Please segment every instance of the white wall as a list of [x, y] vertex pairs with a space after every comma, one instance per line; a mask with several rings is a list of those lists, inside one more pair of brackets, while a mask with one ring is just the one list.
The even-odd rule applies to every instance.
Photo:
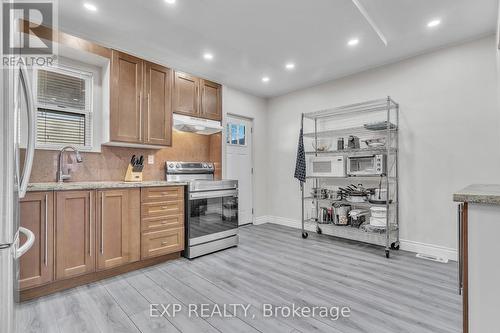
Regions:
[[451, 201], [453, 192], [471, 183], [500, 183], [500, 115], [497, 98], [496, 39], [492, 36], [464, 44], [447, 48], [293, 93], [270, 100], [268, 106], [268, 165], [268, 214], [273, 218], [277, 217], [297, 223], [300, 218], [300, 195], [297, 183], [293, 178], [297, 139], [301, 112], [308, 112], [361, 101], [382, 98], [389, 95], [400, 103], [400, 208], [401, 238], [408, 241], [401, 246], [411, 249], [419, 248], [420, 243], [429, 244], [453, 257], [457, 237], [455, 204]]
[[[227, 114], [237, 115], [253, 119], [253, 125], [254, 129], [253, 138], [254, 181], [254, 206], [255, 212], [254, 217], [258, 219], [260, 217], [267, 214], [267, 164], [266, 157], [268, 140], [267, 139], [267, 103], [265, 99], [253, 96], [228, 87], [224, 85], [222, 95], [223, 103], [224, 120]], [[225, 150], [226, 152], [225, 138], [223, 139], [223, 173], [225, 173], [226, 157]]]

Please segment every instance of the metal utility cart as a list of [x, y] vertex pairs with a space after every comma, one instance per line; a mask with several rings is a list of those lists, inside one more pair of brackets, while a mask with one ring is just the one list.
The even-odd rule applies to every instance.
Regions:
[[[389, 258], [391, 249], [399, 249], [398, 155], [399, 105], [389, 97], [383, 99], [348, 105], [326, 110], [302, 114], [301, 124], [303, 132], [307, 164], [307, 172], [306, 183], [301, 187], [302, 197], [302, 237], [307, 239], [308, 235], [305, 229], [305, 223], [315, 223], [317, 234], [321, 233], [357, 241], [384, 246], [386, 257]], [[311, 157], [344, 156], [344, 168], [348, 169], [347, 164], [360, 159], [354, 157], [385, 156], [385, 170], [377, 175], [368, 174], [362, 175], [347, 171], [341, 176], [319, 176], [310, 171]], [[344, 205], [354, 209], [373, 212], [372, 207], [386, 207], [385, 226], [380, 224], [378, 228], [371, 228], [371, 215], [365, 215], [365, 222], [360, 226], [335, 224], [335, 215], [331, 221], [320, 221], [320, 209], [323, 214], [327, 208], [336, 205]], [[361, 202], [352, 202], [352, 197], [338, 196], [342, 188], [356, 186], [364, 187], [374, 189], [378, 187], [379, 193], [385, 190], [386, 200], [375, 202], [368, 200]], [[336, 195], [322, 197], [318, 191], [327, 191]], [[352, 146], [348, 140], [342, 150], [342, 141], [347, 137], [352, 140]], [[369, 146], [365, 140], [375, 141], [379, 144]]]

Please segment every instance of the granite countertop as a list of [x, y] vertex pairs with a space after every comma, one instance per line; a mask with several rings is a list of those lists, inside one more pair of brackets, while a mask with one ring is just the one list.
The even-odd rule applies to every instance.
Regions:
[[500, 205], [500, 184], [472, 184], [461, 190], [453, 194], [453, 200], [457, 202], [463, 202], [485, 204], [493, 204]]
[[27, 191], [31, 192], [38, 191], [49, 191], [56, 190], [54, 191], [75, 190], [98, 189], [130, 188], [153, 187], [176, 186], [182, 186], [188, 184], [185, 182], [153, 181], [133, 182], [113, 181], [95, 181], [91, 182], [69, 182], [59, 183], [55, 182], [43, 183], [30, 183], [28, 186]]

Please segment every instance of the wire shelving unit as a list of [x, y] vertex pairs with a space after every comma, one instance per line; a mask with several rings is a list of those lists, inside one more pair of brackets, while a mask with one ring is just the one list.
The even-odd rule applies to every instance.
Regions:
[[[307, 175], [306, 183], [301, 186], [302, 202], [302, 237], [307, 238], [308, 234], [305, 228], [305, 223], [313, 223], [316, 227], [316, 232], [357, 241], [383, 246], [385, 250], [385, 256], [389, 258], [391, 249], [399, 249], [399, 236], [398, 163], [399, 141], [398, 137], [399, 127], [399, 105], [391, 97], [387, 98], [348, 105], [330, 109], [302, 114], [301, 122], [305, 147], [309, 147], [313, 150], [306, 150], [306, 159], [316, 156], [336, 156], [340, 155], [348, 157], [375, 154], [385, 154], [387, 161], [385, 174], [374, 176], [316, 177]], [[375, 206], [386, 207], [387, 216], [385, 228], [373, 232], [354, 227], [319, 222], [320, 206], [326, 205], [331, 207], [335, 203], [350, 205], [353, 208], [368, 209]], [[382, 204], [363, 202], [356, 203], [336, 198], [329, 199], [319, 198], [306, 194], [307, 189], [318, 188], [325, 185], [332, 187], [346, 185], [351, 183], [360, 184], [361, 182], [373, 185], [383, 181], [387, 196], [387, 201]], [[318, 151], [318, 145], [319, 140], [331, 140], [335, 145], [338, 138], [343, 138], [354, 135], [361, 139], [382, 138], [386, 141], [384, 147], [362, 147], [354, 149], [349, 149]], [[372, 129], [367, 124], [384, 122], [384, 128]], [[305, 208], [306, 202], [310, 204], [310, 213], [306, 214]]]

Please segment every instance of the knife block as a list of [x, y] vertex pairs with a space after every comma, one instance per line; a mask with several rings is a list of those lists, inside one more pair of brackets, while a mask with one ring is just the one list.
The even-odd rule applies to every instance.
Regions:
[[143, 180], [143, 173], [142, 171], [138, 172], [134, 172], [131, 164], [129, 164], [127, 170], [125, 178], [125, 182], [142, 182]]

